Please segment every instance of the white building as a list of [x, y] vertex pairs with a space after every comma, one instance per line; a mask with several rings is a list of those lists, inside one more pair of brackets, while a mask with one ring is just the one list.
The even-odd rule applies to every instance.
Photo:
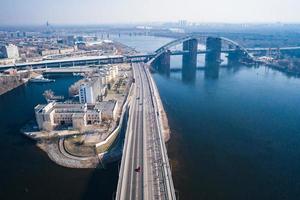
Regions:
[[100, 69], [99, 68], [98, 75], [100, 78], [102, 84], [107, 84], [117, 79], [119, 73], [118, 66], [114, 65], [115, 66], [109, 66], [105, 68]]
[[2, 58], [17, 59], [19, 58], [19, 54], [18, 47], [16, 45], [12, 44], [7, 44], [9, 45], [4, 45], [0, 46], [0, 51], [2, 55], [1, 56]]
[[87, 103], [88, 104], [94, 104], [100, 100], [101, 99], [101, 95], [102, 85], [99, 78], [96, 77], [91, 80], [87, 79], [85, 82], [80, 85], [79, 90], [79, 100], [81, 104]]
[[56, 127], [61, 126], [72, 127], [76, 129], [80, 129], [86, 127], [87, 125], [98, 124], [102, 121], [101, 115], [101, 111], [95, 107], [95, 105], [64, 103], [52, 102], [46, 105], [37, 105], [35, 108], [36, 121], [40, 130], [45, 130], [49, 131], [54, 129]]

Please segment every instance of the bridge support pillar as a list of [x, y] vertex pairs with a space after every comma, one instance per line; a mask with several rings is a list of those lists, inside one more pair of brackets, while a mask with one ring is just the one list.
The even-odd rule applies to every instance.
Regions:
[[182, 58], [182, 66], [183, 70], [189, 71], [191, 70], [195, 70], [197, 66], [197, 56], [198, 42], [196, 39], [193, 39], [183, 42], [183, 51], [188, 51], [188, 53], [185, 53]]
[[220, 63], [221, 61], [221, 53], [222, 43], [220, 38], [210, 37], [208, 37], [206, 41], [206, 48], [207, 52], [205, 58], [205, 64], [206, 66], [210, 66], [211, 64], [215, 65], [216, 63]]
[[159, 73], [169, 73], [170, 71], [170, 63], [171, 51], [167, 50], [169, 51], [167, 51], [163, 53], [155, 60], [154, 64], [154, 68], [156, 68], [157, 69]]
[[244, 52], [239, 49], [237, 49], [233, 51], [228, 53], [228, 57], [227, 55], [228, 61], [228, 65], [234, 65], [238, 64], [241, 60], [242, 59], [245, 57]]

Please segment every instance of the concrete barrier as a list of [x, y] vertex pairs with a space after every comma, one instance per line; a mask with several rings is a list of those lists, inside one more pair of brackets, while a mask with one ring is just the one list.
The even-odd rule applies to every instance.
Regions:
[[155, 98], [157, 105], [159, 114], [158, 118], [161, 129], [164, 139], [165, 143], [166, 142], [170, 139], [170, 130], [167, 115], [164, 109], [159, 93], [156, 85], [150, 73], [149, 68], [150, 67], [149, 65], [147, 69], [146, 69], [148, 76], [150, 80], [150, 84], [151, 84], [153, 90], [153, 94]]
[[96, 150], [97, 154], [103, 154], [107, 152], [111, 147], [115, 141], [119, 134], [121, 130], [121, 128], [124, 122], [124, 117], [126, 112], [128, 108], [129, 103], [131, 99], [131, 96], [133, 85], [131, 84], [130, 90], [129, 90], [126, 102], [124, 104], [122, 110], [122, 112], [119, 124], [118, 125], [114, 131], [103, 141], [99, 143], [96, 144]]

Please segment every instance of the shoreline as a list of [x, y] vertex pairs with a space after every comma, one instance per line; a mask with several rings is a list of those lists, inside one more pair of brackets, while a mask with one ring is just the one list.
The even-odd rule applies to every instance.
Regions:
[[22, 81], [6, 88], [1, 91], [0, 92], [0, 96], [5, 94], [23, 85], [27, 83], [29, 81], [23, 81], [22, 79]]
[[157, 108], [159, 113], [158, 117], [159, 121], [163, 136], [164, 142], [166, 143], [170, 140], [171, 136], [171, 133], [168, 120], [167, 115], [162, 102], [160, 96], [158, 89], [150, 71], [151, 66], [146, 66], [146, 70], [150, 83], [151, 87], [152, 85], [153, 93], [154, 97], [157, 104]]
[[119, 137], [122, 130], [122, 126], [126, 121], [126, 116], [128, 104], [131, 98], [132, 83], [129, 79], [129, 84], [127, 90], [128, 91], [122, 103], [119, 118], [114, 126], [108, 130], [106, 138], [99, 142], [95, 141], [95, 144], [92, 144], [95, 153], [87, 154], [84, 156], [73, 154], [66, 149], [65, 142], [68, 138], [73, 137], [83, 137], [89, 132], [81, 133], [75, 130], [65, 130], [46, 132], [48, 131], [41, 131], [32, 127], [36, 127], [36, 123], [32, 121], [28, 123], [21, 129], [21, 133], [25, 136], [35, 141], [37, 146], [44, 151], [53, 162], [61, 166], [68, 168], [95, 168], [104, 167], [103, 163], [108, 164], [118, 160], [121, 155], [118, 151], [119, 147], [114, 149], [114, 147], [119, 145], [118, 142]]
[[112, 140], [106, 141], [101, 142], [102, 145], [108, 145], [104, 147], [107, 148], [105, 152], [99, 153], [97, 149], [97, 142], [94, 146], [95, 150], [95, 154], [91, 156], [77, 156], [70, 153], [66, 150], [64, 144], [66, 137], [71, 136], [81, 136], [86, 134], [77, 133], [73, 133], [66, 136], [62, 135], [50, 136], [43, 136], [39, 138], [36, 137], [36, 133], [32, 132], [33, 133], [27, 132], [21, 129], [21, 133], [26, 137], [36, 142], [36, 146], [45, 152], [51, 161], [52, 161], [58, 165], [68, 168], [86, 169], [89, 168], [100, 168], [104, 160], [106, 165], [117, 160], [120, 156], [114, 152], [110, 152], [109, 149], [111, 149], [115, 142], [118, 138], [120, 133], [120, 127], [123, 123], [119, 123], [113, 130], [108, 137], [112, 138]]

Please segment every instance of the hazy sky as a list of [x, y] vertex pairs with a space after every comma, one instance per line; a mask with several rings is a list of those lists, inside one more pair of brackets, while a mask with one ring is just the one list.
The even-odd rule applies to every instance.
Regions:
[[53, 24], [92, 24], [115, 23], [149, 22], [164, 21], [177, 21], [181, 19], [198, 22], [230, 22], [234, 23], [245, 22], [289, 22], [296, 23], [300, 22], [300, 0], [0, 0], [0, 25], [31, 24], [44, 24], [47, 20]]

